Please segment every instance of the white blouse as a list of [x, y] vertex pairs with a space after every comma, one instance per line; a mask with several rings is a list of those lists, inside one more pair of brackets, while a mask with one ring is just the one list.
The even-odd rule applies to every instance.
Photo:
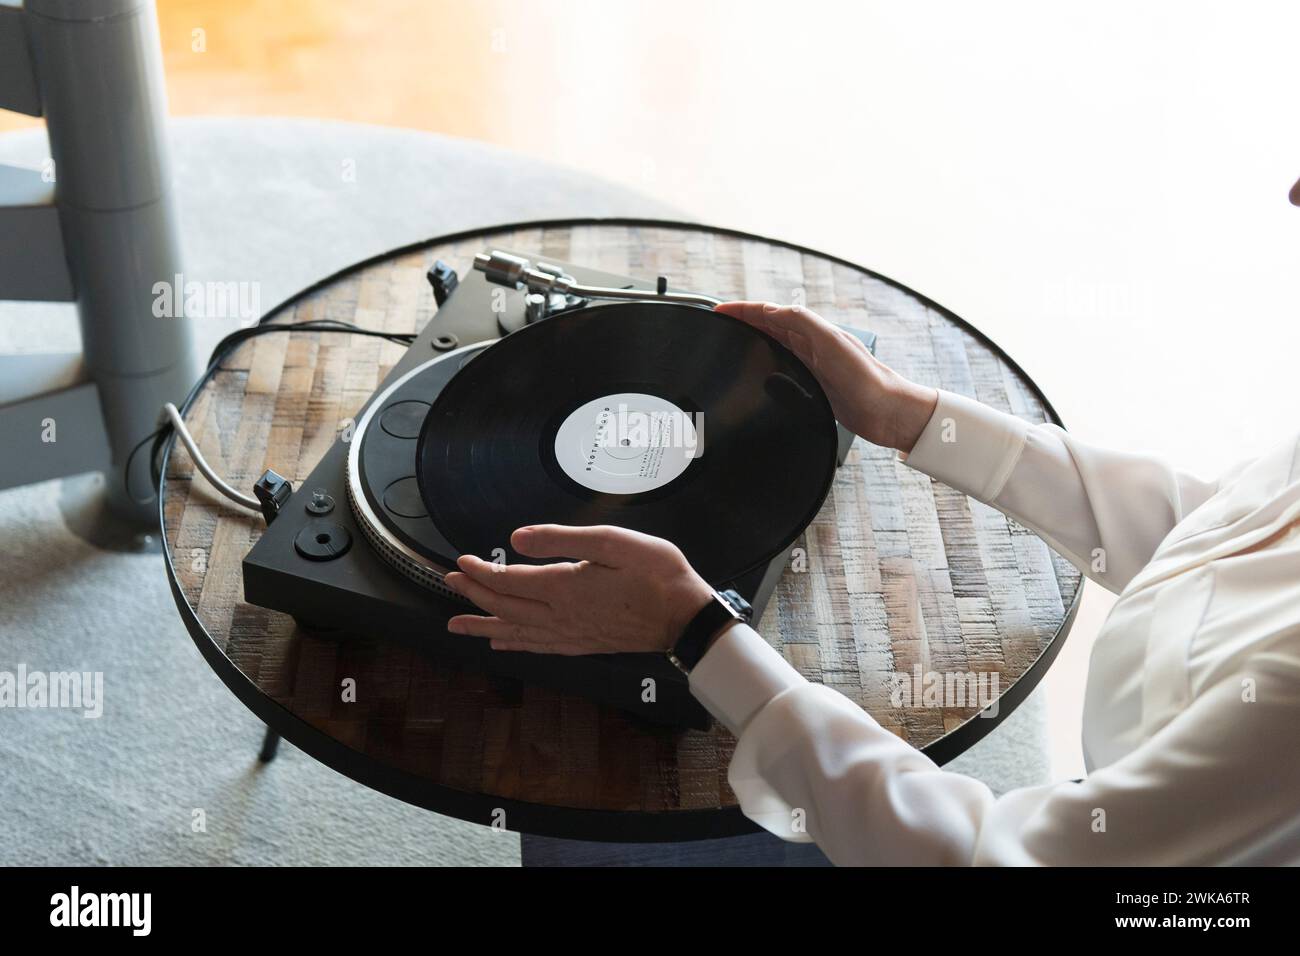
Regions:
[[1033, 530], [1089, 577], [1120, 595], [1092, 651], [1084, 716], [1085, 779], [1017, 789], [997, 798], [982, 782], [940, 768], [839, 693], [806, 680], [750, 627], [736, 626], [719, 638], [690, 675], [693, 693], [739, 738], [728, 777], [746, 815], [783, 839], [816, 843], [837, 864], [1171, 864], [1300, 864], [1300, 435], [1208, 484], [1148, 457], [1096, 448], [1051, 425], [1033, 425], [953, 393], [942, 392], [933, 417], [905, 463], [998, 509]]

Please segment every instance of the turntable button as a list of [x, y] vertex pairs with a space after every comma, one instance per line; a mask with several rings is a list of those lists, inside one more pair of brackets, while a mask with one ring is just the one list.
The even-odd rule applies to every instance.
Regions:
[[318, 516], [323, 516], [333, 511], [335, 499], [322, 489], [315, 489], [305, 507], [308, 513]]

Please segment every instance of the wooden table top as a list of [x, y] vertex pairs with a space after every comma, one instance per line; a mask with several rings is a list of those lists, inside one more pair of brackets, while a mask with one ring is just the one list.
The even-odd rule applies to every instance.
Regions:
[[[203, 655], [241, 700], [290, 741], [359, 781], [420, 805], [482, 823], [549, 835], [612, 840], [682, 839], [750, 832], [725, 777], [735, 741], [724, 728], [680, 732], [649, 725], [580, 698], [440, 664], [411, 646], [379, 637], [320, 638], [300, 632], [290, 617], [242, 602], [241, 561], [261, 532], [262, 519], [224, 501], [195, 472], [179, 444], [170, 453], [162, 494], [164, 540], [178, 606]], [[803, 537], [758, 629], [804, 675], [844, 693], [890, 730], [942, 762], [964, 750], [1020, 702], [1050, 662], [1072, 618], [1080, 588], [1079, 574], [1039, 538], [996, 511], [896, 462], [894, 453], [858, 440], [836, 476], [832, 493]], [[882, 277], [829, 257], [757, 238], [659, 223], [563, 223], [479, 233], [395, 254], [336, 277], [279, 309], [269, 322], [331, 318], [395, 332], [412, 332], [437, 319], [424, 272], [438, 258], [465, 274], [474, 254], [496, 245], [638, 277], [669, 276], [673, 285], [733, 299], [798, 300], [831, 320], [876, 331], [880, 358], [910, 378], [968, 395], [1032, 421], [1055, 420], [1038, 389], [995, 347], [942, 308]], [[340, 334], [293, 333], [258, 337], [240, 347], [204, 388], [187, 419], [212, 466], [234, 486], [248, 490], [267, 467], [300, 484], [402, 355], [402, 347], [378, 339]], [[892, 694], [898, 674], [997, 674], [999, 718], [978, 717], [975, 707], [931, 706]], [[347, 703], [340, 688], [347, 677], [366, 691]]]

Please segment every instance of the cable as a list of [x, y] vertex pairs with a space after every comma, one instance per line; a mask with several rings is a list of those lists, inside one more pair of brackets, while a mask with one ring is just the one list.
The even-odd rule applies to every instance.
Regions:
[[[162, 408], [165, 420], [157, 430], [140, 441], [131, 451], [125, 464], [125, 482], [128, 496], [139, 504], [146, 504], [156, 499], [162, 478], [160, 454], [173, 434], [180, 437], [201, 473], [225, 496], [242, 505], [260, 511], [260, 504], [253, 498], [241, 494], [218, 477], [200, 453], [194, 440], [184, 423], [184, 417], [203, 387], [220, 368], [221, 362], [241, 344], [259, 335], [280, 332], [335, 332], [382, 338], [393, 343], [410, 346], [415, 340], [415, 333], [396, 333], [364, 328], [342, 320], [320, 319], [294, 323], [266, 323], [236, 330], [222, 338], [213, 349], [207, 367], [178, 407], [169, 403]], [[130, 493], [131, 465], [140, 448], [151, 439], [153, 443], [150, 452], [150, 476], [154, 494], [152, 498], [141, 500]]]
[[164, 404], [163, 409], [170, 421], [171, 425], [189, 453], [196, 467], [218, 491], [231, 500], [255, 511], [261, 511], [261, 505], [255, 498], [242, 494], [226, 483], [211, 467], [202, 454], [175, 406], [171, 402]]
[[134, 503], [140, 505], [148, 505], [153, 501], [154, 496], [143, 499], [138, 498], [130, 491], [130, 480], [132, 463], [142, 447], [149, 441], [157, 439], [165, 430], [165, 426], [155, 430], [137, 443], [128, 455], [124, 468], [125, 478], [124, 485], [127, 496]]

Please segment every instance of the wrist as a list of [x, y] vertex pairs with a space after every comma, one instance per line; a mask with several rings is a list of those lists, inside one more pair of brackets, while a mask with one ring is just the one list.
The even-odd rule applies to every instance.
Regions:
[[667, 653], [670, 661], [682, 672], [689, 675], [698, 664], [702, 661], [719, 638], [738, 623], [748, 622], [752, 616], [752, 608], [744, 597], [733, 588], [719, 592], [710, 592], [710, 596], [703, 608], [699, 610]]
[[938, 402], [938, 390], [911, 381], [895, 374], [893, 380], [886, 388], [890, 397], [888, 417], [890, 428], [886, 444], [906, 455], [912, 451], [933, 415]]
[[671, 649], [682, 636], [688, 626], [698, 613], [714, 599], [714, 589], [697, 574], [693, 571], [684, 577], [665, 603], [668, 613], [662, 649], [666, 651]]

